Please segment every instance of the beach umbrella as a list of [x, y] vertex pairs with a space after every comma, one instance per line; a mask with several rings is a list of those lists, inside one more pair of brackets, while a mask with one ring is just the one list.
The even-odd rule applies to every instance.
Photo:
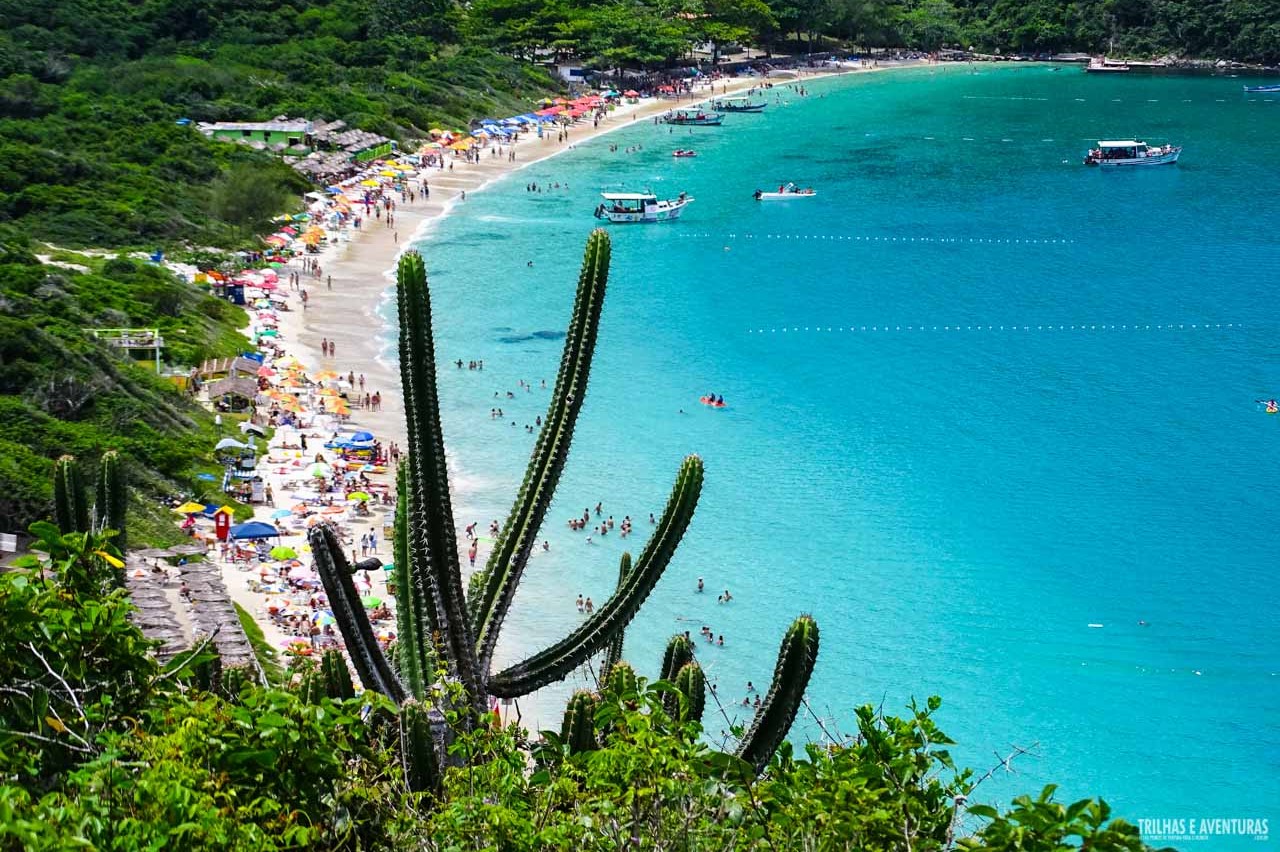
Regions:
[[332, 469], [329, 465], [317, 462], [313, 464], [308, 468], [307, 475], [314, 478], [324, 478], [330, 475]]
[[247, 445], [241, 443], [231, 438], [224, 438], [216, 444], [214, 449], [217, 451], [227, 449], [246, 449]]
[[217, 480], [217, 477], [215, 475], [205, 472], [197, 474], [195, 478], [202, 481], [208, 481], [212, 482]]
[[321, 381], [332, 380], [338, 378], [338, 374], [331, 370], [321, 370], [313, 375], [312, 378], [317, 381]]
[[376, 608], [382, 604], [382, 598], [375, 596], [367, 596], [361, 599], [361, 604], [367, 608]]
[[369, 442], [374, 440], [373, 434], [367, 431], [360, 431], [353, 434], [350, 440], [354, 443]]
[[264, 428], [249, 421], [244, 421], [239, 424], [239, 428], [242, 433], [248, 433], [252, 432], [261, 436], [265, 436], [266, 432]]
[[258, 368], [257, 372], [257, 376], [266, 378], [276, 375], [276, 371], [269, 367], [264, 365], [264, 366]]
[[360, 182], [360, 185], [368, 187], [377, 187], [381, 185], [378, 181], [371, 179], [367, 179]]
[[173, 511], [177, 513], [188, 514], [203, 513], [206, 507], [202, 504], [189, 501], [177, 507]]
[[261, 522], [249, 522], [232, 526], [229, 531], [230, 538], [238, 540], [250, 540], [277, 537], [281, 534], [274, 526]]
[[272, 513], [270, 517], [273, 519], [277, 519], [285, 517], [289, 517], [293, 514], [290, 510], [286, 509], [279, 509]]
[[299, 367], [302, 365], [294, 355], [286, 355], [275, 360], [273, 364], [278, 367], [288, 368], [293, 367]]
[[293, 548], [282, 545], [277, 545], [270, 550], [270, 554], [273, 559], [282, 560], [297, 558], [298, 554]]
[[361, 491], [355, 491], [347, 495], [348, 500], [363, 502], [370, 500], [371, 498], [368, 493]]

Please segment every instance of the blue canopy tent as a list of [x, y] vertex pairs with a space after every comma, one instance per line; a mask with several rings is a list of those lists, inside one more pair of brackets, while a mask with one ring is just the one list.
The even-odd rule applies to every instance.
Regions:
[[250, 540], [277, 537], [281, 534], [274, 526], [261, 522], [254, 521], [232, 526], [229, 531], [229, 538], [237, 540]]

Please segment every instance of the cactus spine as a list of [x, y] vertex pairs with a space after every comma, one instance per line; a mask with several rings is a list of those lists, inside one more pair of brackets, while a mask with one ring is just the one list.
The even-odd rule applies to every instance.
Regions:
[[412, 698], [402, 705], [399, 718], [400, 754], [406, 784], [413, 793], [433, 792], [439, 789], [442, 780], [440, 763], [434, 741], [428, 707]]
[[127, 551], [126, 521], [127, 499], [124, 475], [118, 453], [114, 451], [107, 451], [101, 458], [99, 475], [96, 487], [96, 498], [94, 510], [98, 526], [117, 531], [114, 543], [122, 554]]
[[752, 725], [736, 751], [737, 756], [752, 764], [757, 773], [763, 772], [793, 723], [817, 659], [819, 648], [819, 633], [817, 623], [811, 616], [803, 615], [796, 619], [788, 630], [781, 645], [771, 686], [767, 695], [756, 714]]
[[561, 737], [572, 755], [597, 749], [599, 745], [595, 730], [595, 714], [599, 704], [598, 698], [589, 691], [579, 690], [572, 695], [566, 707], [562, 722]]
[[54, 479], [55, 520], [62, 533], [90, 532], [90, 517], [79, 464], [73, 456], [63, 455], [55, 462]]
[[676, 688], [683, 694], [685, 701], [679, 710], [678, 717], [681, 721], [695, 721], [701, 723], [705, 707], [705, 696], [706, 682], [704, 673], [697, 661], [691, 661], [681, 667], [674, 681]]
[[[600, 680], [604, 681], [608, 679], [612, 667], [620, 661], [622, 656], [625, 637], [625, 629], [618, 631], [616, 635], [606, 646], [600, 669]], [[621, 589], [632, 569], [632, 558], [630, 552], [624, 552], [620, 559], [618, 583], [615, 592]]]

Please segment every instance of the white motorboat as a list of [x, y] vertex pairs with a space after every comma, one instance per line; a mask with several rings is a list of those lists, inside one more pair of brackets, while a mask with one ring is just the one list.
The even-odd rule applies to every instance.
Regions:
[[682, 192], [677, 198], [664, 200], [650, 193], [602, 193], [605, 202], [597, 206], [594, 216], [599, 219], [606, 219], [612, 223], [650, 223], [676, 220], [688, 204], [694, 202], [693, 198]]

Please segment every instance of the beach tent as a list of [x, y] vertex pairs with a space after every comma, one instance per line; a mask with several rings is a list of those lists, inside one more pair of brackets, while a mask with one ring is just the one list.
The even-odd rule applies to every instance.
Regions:
[[277, 537], [281, 534], [274, 526], [261, 522], [253, 521], [232, 526], [229, 531], [230, 538], [238, 540], [250, 540]]
[[215, 445], [215, 450], [234, 449], [247, 449], [248, 446], [237, 441], [232, 438], [224, 438]]

